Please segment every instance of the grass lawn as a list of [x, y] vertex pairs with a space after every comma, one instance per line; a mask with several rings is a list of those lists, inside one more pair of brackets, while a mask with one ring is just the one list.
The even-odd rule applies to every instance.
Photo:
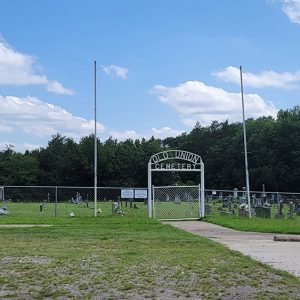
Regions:
[[252, 219], [235, 217], [233, 216], [217, 216], [206, 216], [204, 219], [205, 221], [227, 227], [238, 230], [246, 231], [261, 232], [277, 233], [288, 234], [300, 234], [300, 218], [288, 219], [289, 218], [277, 219], [265, 219], [253, 217]]
[[[132, 210], [124, 216], [102, 217], [94, 218], [90, 217], [58, 218], [39, 216], [27, 216], [22, 223], [46, 223], [54, 225], [50, 227], [16, 228], [0, 228], [0, 299], [168, 299], [199, 298], [210, 299], [300, 299], [300, 280], [284, 272], [275, 270], [207, 239], [202, 238], [147, 218], [138, 216], [137, 210]], [[0, 223], [21, 223], [21, 216], [10, 216], [0, 217]]]
[[[40, 202], [21, 202], [19, 203], [10, 202], [6, 203], [0, 203], [0, 207], [5, 204], [8, 208], [9, 213], [9, 217], [0, 217], [0, 222], [16, 223], [23, 223], [28, 221], [30, 223], [40, 223], [51, 222], [54, 216], [66, 218], [72, 211], [76, 217], [90, 217], [94, 216], [94, 202], [89, 202], [88, 205], [84, 202], [80, 204], [76, 204], [65, 202], [61, 202], [56, 205], [53, 203], [44, 203], [42, 206], [42, 210], [40, 210]], [[124, 200], [122, 204], [122, 209], [126, 215], [135, 216], [135, 215], [142, 216], [147, 216], [147, 206], [142, 202], [138, 202], [132, 203], [132, 207], [135, 205], [138, 209], [130, 208], [130, 203], [126, 205]], [[112, 209], [113, 201], [109, 201], [105, 202], [97, 202], [97, 208], [101, 209], [99, 216], [112, 216]]]
[[272, 214], [270, 219], [259, 218], [254, 216], [250, 219], [236, 216], [239, 214], [235, 209], [235, 215], [220, 215], [220, 210], [218, 210], [218, 204], [220, 207], [220, 203], [213, 206], [213, 213], [205, 215], [204, 221], [205, 221], [223, 226], [238, 230], [246, 231], [263, 232], [275, 233], [290, 234], [300, 234], [300, 217], [294, 214], [293, 218], [288, 218], [288, 209], [286, 204], [283, 211], [284, 217], [279, 219], [275, 217], [276, 207], [274, 204], [272, 207]]

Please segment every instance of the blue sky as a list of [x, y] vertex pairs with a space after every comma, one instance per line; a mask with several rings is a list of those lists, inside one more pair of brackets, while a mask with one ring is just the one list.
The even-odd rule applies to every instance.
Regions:
[[238, 67], [243, 65], [246, 117], [258, 117], [264, 115], [276, 116], [277, 111], [299, 104], [298, 97], [300, 89], [300, 0], [163, 0], [151, 0], [70, 1], [0, 0], [0, 148], [4, 148], [6, 144], [13, 144], [18, 152], [46, 145], [52, 134], [59, 132], [76, 140], [93, 132], [93, 61], [97, 60], [97, 72], [99, 137], [104, 140], [111, 136], [119, 139], [149, 137], [153, 135], [159, 138], [178, 135], [182, 132], [191, 130], [197, 121], [206, 126], [213, 120], [241, 121], [241, 104]]

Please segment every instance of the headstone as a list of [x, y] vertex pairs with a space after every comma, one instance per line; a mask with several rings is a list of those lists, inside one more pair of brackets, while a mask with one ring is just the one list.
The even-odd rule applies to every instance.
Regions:
[[75, 199], [73, 198], [71, 198], [71, 202], [75, 204], [80, 204], [82, 201], [82, 195], [81, 197], [80, 193], [77, 192], [76, 195]]
[[283, 200], [282, 196], [278, 193], [277, 194], [277, 210], [276, 217], [278, 218], [282, 218], [284, 216], [283, 213]]
[[212, 205], [209, 204], [205, 204], [205, 213], [208, 214], [212, 213]]
[[236, 188], [234, 188], [233, 196], [235, 200], [238, 196], [238, 189]]
[[300, 217], [300, 201], [298, 200], [299, 201], [295, 201], [295, 206], [294, 211], [298, 217], [299, 215]]
[[257, 194], [253, 194], [252, 197], [252, 206], [259, 206], [262, 204], [258, 202], [260, 202], [259, 199], [260, 201], [259, 197], [257, 200], [256, 195]]
[[257, 217], [264, 218], [271, 218], [271, 209], [270, 207], [258, 206], [259, 207], [255, 207], [255, 213]]
[[6, 206], [2, 207], [0, 209], [0, 216], [3, 215], [8, 215], [9, 214], [8, 210]]
[[267, 198], [265, 190], [265, 184], [263, 184], [262, 187], [263, 193], [262, 191], [261, 197], [263, 202], [263, 206], [265, 202], [266, 202]]
[[223, 200], [222, 203], [222, 208], [227, 208], [228, 206], [228, 202], [229, 204], [228, 200], [227, 196], [226, 198], [221, 199]]
[[177, 204], [180, 204], [181, 203], [181, 199], [180, 199], [179, 195], [175, 195], [175, 200], [173, 201]]
[[115, 216], [116, 214], [120, 215], [123, 215], [123, 212], [121, 208], [120, 202], [113, 202], [112, 205], [112, 212]]
[[288, 216], [290, 219], [293, 218], [294, 210], [294, 206], [292, 201], [290, 202], [289, 203], [289, 209]]
[[242, 203], [239, 208], [239, 216], [242, 217], [249, 217], [249, 208], [247, 204], [243, 203]]

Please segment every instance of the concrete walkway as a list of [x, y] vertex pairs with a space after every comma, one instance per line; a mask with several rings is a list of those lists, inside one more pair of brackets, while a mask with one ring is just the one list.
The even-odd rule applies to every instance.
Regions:
[[[238, 251], [245, 255], [248, 255], [254, 259], [270, 265], [275, 268], [289, 272], [296, 276], [300, 277], [300, 242], [287, 242], [273, 241], [274, 235], [276, 234], [264, 233], [246, 232], [238, 231], [217, 225], [199, 221], [178, 221], [174, 222], [163, 222], [182, 229], [197, 235], [203, 236], [215, 241], [223, 244], [229, 247], [230, 249]], [[299, 237], [299, 235], [287, 235], [290, 236]]]

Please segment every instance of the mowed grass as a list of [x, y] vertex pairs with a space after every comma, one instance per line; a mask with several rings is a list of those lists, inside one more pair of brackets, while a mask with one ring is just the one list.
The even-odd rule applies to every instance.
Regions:
[[289, 218], [277, 219], [266, 219], [254, 217], [250, 219], [248, 218], [243, 218], [232, 216], [206, 216], [204, 219], [205, 221], [216, 224], [226, 227], [234, 229], [243, 231], [264, 232], [274, 233], [289, 234], [300, 234], [300, 218], [288, 219]]
[[[126, 215], [109, 217], [79, 217], [71, 218], [63, 217], [55, 218], [27, 217], [24, 223], [36, 223], [40, 220], [54, 226], [48, 227], [18, 228], [0, 228], [0, 299], [153, 299], [202, 299], [300, 299], [300, 280], [286, 273], [275, 270], [216, 243], [144, 217], [138, 216], [139, 209], [131, 209]], [[21, 222], [20, 217], [10, 216], [0, 217], [0, 223], [6, 223]]]
[[203, 220], [212, 223], [216, 224], [230, 228], [243, 231], [264, 232], [274, 233], [291, 234], [300, 234], [300, 216], [295, 215], [291, 218], [288, 218], [288, 209], [286, 204], [283, 211], [284, 217], [282, 218], [276, 218], [275, 215], [276, 209], [276, 205], [272, 205], [272, 217], [269, 219], [260, 218], [253, 216], [251, 219], [237, 216], [239, 211], [235, 210], [235, 215], [221, 215], [217, 205], [213, 205], [213, 213], [207, 214]]
[[[47, 224], [53, 222], [55, 216], [61, 222], [70, 216], [71, 211], [77, 217], [90, 217], [94, 216], [94, 202], [89, 202], [88, 205], [84, 202], [77, 204], [67, 202], [57, 203], [42, 203], [42, 210], [39, 202], [25, 202], [17, 203], [11, 202], [3, 203], [3, 201], [1, 206], [5, 204], [8, 208], [9, 214], [8, 216], [0, 216], [0, 222], [8, 224]], [[125, 216], [147, 216], [147, 206], [142, 202], [136, 202], [131, 204], [123, 201], [121, 210]], [[110, 216], [113, 214], [113, 201], [109, 201], [105, 202], [98, 202], [96, 209], [102, 209], [98, 214], [99, 217]]]
[[[209, 222], [238, 230], [247, 231], [264, 232], [288, 234], [300, 234], [300, 217], [295, 215], [292, 219], [288, 219], [288, 208], [285, 204], [283, 212], [285, 217], [280, 219], [275, 218], [276, 209], [276, 205], [272, 205], [272, 219], [266, 219], [255, 217], [251, 219], [238, 217], [238, 210], [235, 208], [235, 215], [221, 215], [219, 208], [221, 203], [213, 203], [213, 214], [207, 214], [203, 220]], [[27, 202], [29, 203], [8, 203], [9, 212], [9, 216], [0, 216], [0, 222], [8, 224], [46, 224], [53, 222], [55, 214], [55, 203], [48, 203], [44, 205], [42, 211], [40, 211], [40, 203]], [[198, 202], [188, 202], [174, 203], [174, 201], [167, 202], [155, 203], [153, 210], [156, 219], [196, 219], [199, 215]], [[67, 222], [70, 212], [74, 212], [75, 217], [92, 217], [94, 214], [94, 203], [90, 201], [87, 208], [85, 201], [79, 205], [67, 203], [57, 203], [56, 210], [57, 219], [60, 222]], [[126, 204], [124, 200], [121, 208], [125, 217], [131, 217], [135, 216], [147, 218], [147, 206], [142, 202], [138, 202], [132, 203], [132, 209], [129, 202]], [[102, 209], [98, 216], [101, 218], [112, 215], [112, 209], [113, 201], [98, 202], [96, 207]]]
[[[61, 217], [68, 217], [71, 212], [80, 217], [94, 216], [94, 203], [92, 202], [76, 204], [68, 202], [52, 203], [42, 203], [42, 207], [39, 202], [24, 202], [18, 203], [10, 202], [6, 204], [8, 206], [10, 218], [7, 219], [24, 222], [24, 219], [28, 218], [30, 220], [34, 218], [41, 219], [47, 219], [54, 216]], [[195, 219], [199, 218], [199, 206], [197, 201], [176, 203], [173, 201], [168, 202], [156, 202], [153, 208], [153, 212], [156, 219], [186, 219], [190, 218]], [[121, 209], [124, 214], [132, 216], [133, 215], [143, 216], [147, 217], [148, 213], [148, 206], [142, 202], [133, 202], [133, 203], [122, 201]], [[97, 202], [97, 208], [102, 209], [98, 216], [111, 216], [113, 209], [113, 201]]]

